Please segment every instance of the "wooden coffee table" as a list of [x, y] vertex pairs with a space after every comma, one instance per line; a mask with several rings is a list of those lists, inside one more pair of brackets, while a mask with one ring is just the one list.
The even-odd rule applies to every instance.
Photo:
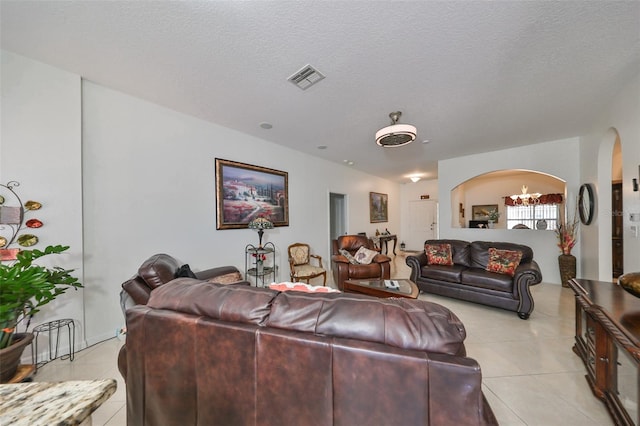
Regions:
[[398, 282], [400, 288], [397, 290], [387, 288], [384, 283], [384, 280], [348, 280], [344, 281], [344, 291], [350, 293], [356, 293], [365, 294], [381, 298], [399, 297], [416, 299], [419, 294], [419, 289], [415, 283], [407, 279], [393, 279]]

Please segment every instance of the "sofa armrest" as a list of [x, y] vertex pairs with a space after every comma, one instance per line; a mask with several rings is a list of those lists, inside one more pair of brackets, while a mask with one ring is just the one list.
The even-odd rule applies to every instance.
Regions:
[[411, 255], [406, 257], [406, 263], [411, 269], [410, 281], [417, 282], [417, 278], [421, 276], [421, 271], [422, 267], [427, 265], [428, 263], [426, 254], [423, 252], [416, 255]]
[[532, 260], [529, 262], [520, 264], [516, 270], [513, 280], [513, 297], [519, 300], [518, 315], [523, 319], [527, 319], [534, 308], [534, 301], [530, 291], [530, 286], [540, 283], [542, 280], [542, 275], [539, 266], [536, 261]]
[[[495, 415], [486, 401], [482, 391], [482, 376], [480, 366], [473, 358], [454, 357], [441, 354], [429, 353], [429, 369], [428, 373], [429, 399], [429, 416], [430, 424], [485, 425], [498, 425]], [[451, 410], [451, 401], [456, 401], [456, 410]]]
[[514, 282], [518, 283], [520, 281], [526, 281], [528, 285], [534, 285], [540, 283], [542, 280], [542, 275], [539, 266], [536, 261], [532, 260], [526, 263], [521, 263], [516, 270], [514, 276]]
[[376, 254], [372, 260], [372, 263], [382, 263], [391, 262], [391, 258], [385, 255], [381, 254]]
[[197, 278], [201, 280], [208, 280], [212, 278], [228, 274], [240, 272], [235, 266], [223, 266], [209, 269], [202, 271], [194, 272]]
[[346, 257], [340, 254], [333, 254], [331, 258], [332, 261], [338, 263], [350, 263]]

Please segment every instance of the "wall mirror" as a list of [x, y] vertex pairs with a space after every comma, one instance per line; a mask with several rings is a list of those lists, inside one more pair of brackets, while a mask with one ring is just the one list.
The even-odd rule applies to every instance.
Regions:
[[470, 179], [460, 184], [451, 191], [452, 212], [458, 212], [452, 216], [452, 227], [461, 228], [485, 228], [517, 230], [525, 229], [541, 231], [552, 231], [556, 229], [565, 211], [566, 182], [554, 176], [536, 171], [511, 169], [488, 172]]

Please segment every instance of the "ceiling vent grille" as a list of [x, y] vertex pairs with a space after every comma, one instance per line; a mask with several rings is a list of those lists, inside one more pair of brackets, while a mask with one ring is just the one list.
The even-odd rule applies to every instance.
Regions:
[[287, 79], [301, 89], [305, 90], [317, 83], [325, 78], [325, 76], [313, 67], [310, 65], [306, 65]]

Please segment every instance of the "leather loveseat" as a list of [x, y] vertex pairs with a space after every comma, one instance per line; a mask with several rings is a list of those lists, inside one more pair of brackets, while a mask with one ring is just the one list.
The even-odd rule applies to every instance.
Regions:
[[445, 307], [424, 301], [403, 299], [377, 299], [366, 296], [341, 293], [309, 293], [275, 290], [235, 284], [223, 285], [186, 278], [179, 278], [156, 288], [145, 305], [137, 305], [127, 310], [127, 337], [118, 360], [126, 383], [127, 403], [127, 425], [192, 425], [210, 426], [223, 425], [483, 425], [498, 424], [481, 390], [482, 375], [478, 363], [465, 355], [465, 328], [457, 317]]
[[[421, 291], [450, 297], [515, 311], [521, 319], [528, 319], [534, 308], [534, 301], [530, 291], [530, 286], [542, 282], [542, 276], [538, 265], [533, 258], [533, 251], [529, 246], [505, 242], [490, 242], [480, 241], [470, 242], [459, 240], [426, 240], [424, 246], [447, 244], [451, 247], [453, 265], [448, 266], [436, 264], [429, 264], [426, 251], [418, 255], [407, 256], [406, 262], [411, 268], [411, 280], [415, 282]], [[490, 248], [521, 252], [522, 256], [513, 276], [506, 274], [487, 271]]]

